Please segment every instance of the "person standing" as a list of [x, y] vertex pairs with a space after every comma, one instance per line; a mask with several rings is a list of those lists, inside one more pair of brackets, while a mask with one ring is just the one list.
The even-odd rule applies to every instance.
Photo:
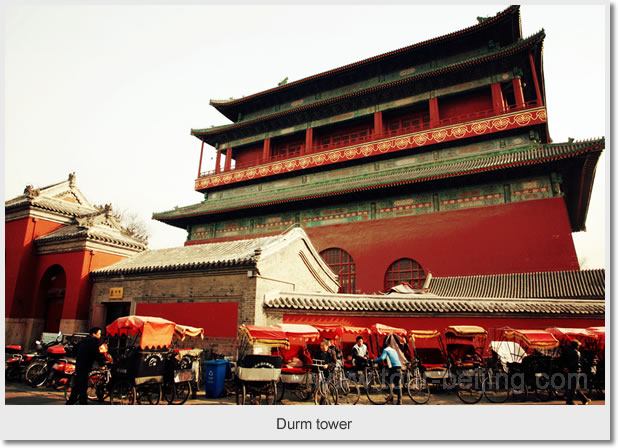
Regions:
[[401, 361], [398, 354], [394, 348], [389, 345], [390, 340], [388, 336], [384, 340], [382, 355], [373, 361], [376, 363], [386, 360], [389, 367], [389, 384], [391, 388], [396, 390], [397, 396], [397, 405], [401, 405], [402, 403], [401, 373], [402, 369]]
[[88, 377], [93, 364], [95, 360], [101, 359], [102, 355], [99, 350], [102, 328], [95, 327], [89, 330], [89, 335], [75, 346], [75, 355], [76, 359], [75, 372], [75, 381], [68, 400], [65, 404], [71, 405], [79, 402], [80, 405], [87, 405], [87, 393]]
[[591, 400], [585, 396], [581, 390], [581, 384], [580, 386], [582, 361], [581, 354], [579, 350], [581, 343], [577, 340], [573, 340], [568, 347], [566, 347], [563, 353], [563, 357], [565, 362], [565, 370], [567, 370], [567, 382], [566, 405], [573, 405], [573, 399], [577, 396], [581, 401], [583, 405], [587, 405]]

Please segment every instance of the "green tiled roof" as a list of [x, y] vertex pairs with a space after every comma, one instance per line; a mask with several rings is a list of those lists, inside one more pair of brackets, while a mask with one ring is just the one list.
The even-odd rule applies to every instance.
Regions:
[[474, 157], [466, 159], [458, 159], [451, 162], [442, 161], [422, 164], [412, 167], [402, 168], [374, 174], [352, 177], [342, 180], [333, 180], [261, 193], [258, 197], [254, 194], [235, 198], [203, 201], [202, 203], [152, 215], [156, 219], [163, 220], [209, 214], [230, 210], [263, 206], [278, 203], [329, 196], [411, 183], [418, 183], [443, 178], [509, 168], [512, 167], [539, 164], [549, 161], [572, 157], [590, 151], [604, 149], [604, 139], [558, 144], [543, 144], [533, 147], [525, 147], [515, 151], [511, 149], [507, 152]]
[[301, 106], [269, 115], [241, 122], [200, 129], [191, 129], [191, 135], [210, 135], [241, 127], [257, 122], [313, 108], [319, 107], [345, 99], [366, 94], [381, 89], [387, 88], [405, 83], [417, 81], [425, 78], [461, 70], [471, 66], [491, 61], [514, 54], [531, 46], [543, 41], [545, 34], [544, 29], [527, 38], [519, 41], [507, 47], [502, 48], [481, 56], [474, 56], [422, 72], [416, 73], [409, 77], [358, 90], [339, 96]]

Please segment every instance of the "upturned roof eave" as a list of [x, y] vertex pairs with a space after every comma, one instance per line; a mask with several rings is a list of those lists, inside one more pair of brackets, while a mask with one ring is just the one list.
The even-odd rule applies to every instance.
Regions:
[[508, 47], [503, 48], [491, 54], [476, 57], [454, 63], [426, 72], [407, 78], [394, 81], [385, 84], [364, 89], [302, 106], [296, 108], [275, 113], [243, 122], [233, 123], [208, 128], [196, 129], [192, 128], [190, 134], [214, 146], [217, 143], [210, 137], [226, 131], [236, 129], [256, 123], [277, 118], [294, 113], [320, 107], [353, 97], [363, 95], [378, 90], [387, 89], [402, 84], [416, 81], [421, 79], [438, 75], [444, 72], [450, 72], [459, 70], [463, 70], [473, 65], [491, 61], [509, 56], [515, 52], [523, 50], [535, 44], [542, 43], [546, 35], [543, 29], [531, 36]]
[[469, 27], [424, 41], [368, 58], [314, 75], [241, 98], [229, 100], [218, 100], [212, 99], [208, 103], [233, 122], [237, 117], [236, 107], [252, 100], [295, 88], [309, 82], [328, 77], [351, 69], [360, 68], [365, 65], [378, 62], [386, 58], [410, 51], [417, 50], [435, 45], [444, 43], [456, 38], [460, 38], [464, 35], [469, 35], [497, 24], [506, 19], [512, 18], [511, 28], [513, 32], [512, 36], [514, 41], [521, 37], [520, 10], [518, 5], [512, 5], [489, 19]]

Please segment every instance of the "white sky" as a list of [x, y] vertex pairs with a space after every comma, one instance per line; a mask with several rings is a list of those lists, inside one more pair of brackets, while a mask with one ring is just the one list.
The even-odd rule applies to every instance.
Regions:
[[[414, 5], [264, 6], [203, 6], [85, 5], [76, 4], [63, 6], [11, 6], [6, 10], [5, 47], [5, 199], [20, 195], [28, 183], [39, 187], [64, 180], [72, 170], [77, 173], [77, 186], [93, 203], [113, 203], [118, 209], [136, 212], [149, 225], [151, 249], [183, 245], [186, 231], [151, 220], [152, 213], [199, 202], [203, 196], [192, 189], [198, 168], [200, 141], [189, 135], [190, 130], [229, 122], [208, 105], [209, 99], [237, 98], [276, 86], [286, 76], [292, 81], [476, 24], [476, 17], [494, 15], [509, 5], [440, 5], [431, 7]], [[549, 127], [554, 142], [606, 136], [606, 52], [605, 5], [521, 6], [523, 36], [545, 29], [544, 61]], [[605, 152], [598, 165], [587, 223], [588, 231], [573, 235], [583, 268], [605, 267], [606, 209]], [[204, 170], [214, 168], [214, 149], [205, 152]]]

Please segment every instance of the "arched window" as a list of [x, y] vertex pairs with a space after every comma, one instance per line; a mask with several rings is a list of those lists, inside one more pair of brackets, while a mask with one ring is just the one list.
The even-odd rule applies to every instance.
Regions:
[[410, 283], [415, 288], [421, 289], [426, 278], [426, 275], [421, 265], [417, 261], [406, 258], [402, 258], [391, 264], [386, 273], [384, 285], [386, 290], [404, 281]]
[[354, 293], [356, 289], [356, 277], [355, 264], [351, 256], [343, 250], [338, 248], [333, 248], [322, 251], [320, 254], [329, 267], [339, 276], [340, 287], [339, 292], [344, 293]]

